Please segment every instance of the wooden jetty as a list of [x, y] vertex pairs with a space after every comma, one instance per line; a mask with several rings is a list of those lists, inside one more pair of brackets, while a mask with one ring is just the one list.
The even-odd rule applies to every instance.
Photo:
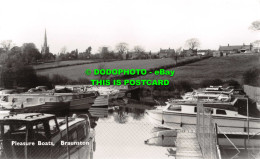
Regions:
[[91, 116], [96, 117], [106, 117], [108, 116], [108, 112], [109, 98], [107, 95], [100, 95], [102, 96], [98, 96], [95, 100], [94, 103], [89, 110], [89, 111], [91, 115]]
[[176, 159], [201, 159], [203, 158], [201, 150], [196, 136], [196, 133], [192, 132], [178, 132], [177, 134], [176, 145], [177, 149], [176, 150]]

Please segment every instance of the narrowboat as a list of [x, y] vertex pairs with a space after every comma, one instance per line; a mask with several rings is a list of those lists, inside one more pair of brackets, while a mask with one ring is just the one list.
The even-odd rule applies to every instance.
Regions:
[[67, 113], [69, 110], [69, 104], [71, 104], [67, 101], [63, 101], [63, 99], [61, 95], [43, 94], [10, 94], [8, 95], [2, 95], [0, 104], [2, 110], [10, 110], [14, 112], [29, 112], [50, 113], [58, 114], [62, 113]]

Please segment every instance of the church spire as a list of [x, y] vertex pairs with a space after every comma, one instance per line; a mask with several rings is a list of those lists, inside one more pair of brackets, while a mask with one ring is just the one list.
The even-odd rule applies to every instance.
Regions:
[[41, 53], [44, 54], [50, 53], [49, 52], [49, 48], [47, 44], [47, 35], [46, 30], [45, 28], [44, 42], [44, 43], [42, 47]]
[[45, 28], [45, 32], [44, 43], [44, 47], [47, 47], [47, 37], [46, 30]]

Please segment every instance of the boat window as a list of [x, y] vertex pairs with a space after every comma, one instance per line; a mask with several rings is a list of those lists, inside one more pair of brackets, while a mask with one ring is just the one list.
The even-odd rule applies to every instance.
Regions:
[[45, 130], [43, 122], [38, 122], [40, 123], [36, 123], [33, 127], [33, 132], [34, 136], [33, 137], [38, 140], [45, 139], [46, 137]]
[[172, 105], [168, 107], [168, 110], [175, 111], [181, 111], [181, 106], [176, 105]]
[[33, 99], [31, 98], [27, 98], [26, 101], [28, 103], [33, 101]]
[[19, 138], [19, 140], [23, 139], [21, 140], [25, 139], [26, 130], [26, 126], [25, 125], [17, 124], [14, 124], [10, 125], [4, 125], [4, 138], [7, 139], [18, 140]]
[[206, 108], [204, 108], [204, 113], [208, 115], [210, 114], [208, 113], [213, 114], [214, 113], [214, 109]]
[[44, 101], [44, 99], [43, 98], [39, 98], [39, 100], [42, 104]]
[[198, 97], [198, 99], [208, 99], [208, 97]]
[[217, 109], [216, 112], [216, 114], [226, 115], [226, 111], [224, 110]]
[[51, 119], [50, 121], [49, 119], [50, 130], [50, 134], [53, 135], [57, 133], [59, 131], [56, 125], [55, 119]]
[[18, 102], [18, 98], [13, 98], [12, 100], [13, 104], [14, 102]]
[[69, 133], [69, 141], [77, 141], [77, 131], [75, 129], [71, 131]]
[[60, 102], [64, 101], [63, 100], [63, 99], [60, 95], [58, 98], [59, 103]]
[[8, 102], [8, 97], [6, 96], [2, 96], [1, 99], [3, 101]]
[[80, 127], [79, 125], [77, 129], [78, 137], [79, 142], [80, 141], [84, 139], [85, 137], [86, 139], [86, 130], [85, 125], [80, 125]]

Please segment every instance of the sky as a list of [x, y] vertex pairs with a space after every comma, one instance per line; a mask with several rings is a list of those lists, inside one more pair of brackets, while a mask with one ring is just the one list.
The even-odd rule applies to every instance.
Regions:
[[5, 40], [12, 40], [14, 44], [20, 46], [24, 43], [34, 42], [39, 50], [43, 44], [45, 27], [47, 31], [48, 44], [52, 53], [58, 53], [64, 45], [68, 51], [77, 49], [81, 52], [90, 46], [93, 48], [93, 52], [97, 52], [99, 47], [106, 46], [114, 50], [117, 43], [124, 42], [128, 43], [130, 51], [135, 45], [140, 45], [147, 51], [157, 52], [162, 48], [175, 48], [184, 47], [185, 41], [191, 38], [198, 38], [201, 44], [200, 49], [217, 49], [221, 45], [236, 45], [247, 44], [260, 39], [260, 33], [252, 31], [248, 29], [251, 23], [256, 20], [260, 20], [260, 0], [21, 0], [0, 0], [0, 41]]

